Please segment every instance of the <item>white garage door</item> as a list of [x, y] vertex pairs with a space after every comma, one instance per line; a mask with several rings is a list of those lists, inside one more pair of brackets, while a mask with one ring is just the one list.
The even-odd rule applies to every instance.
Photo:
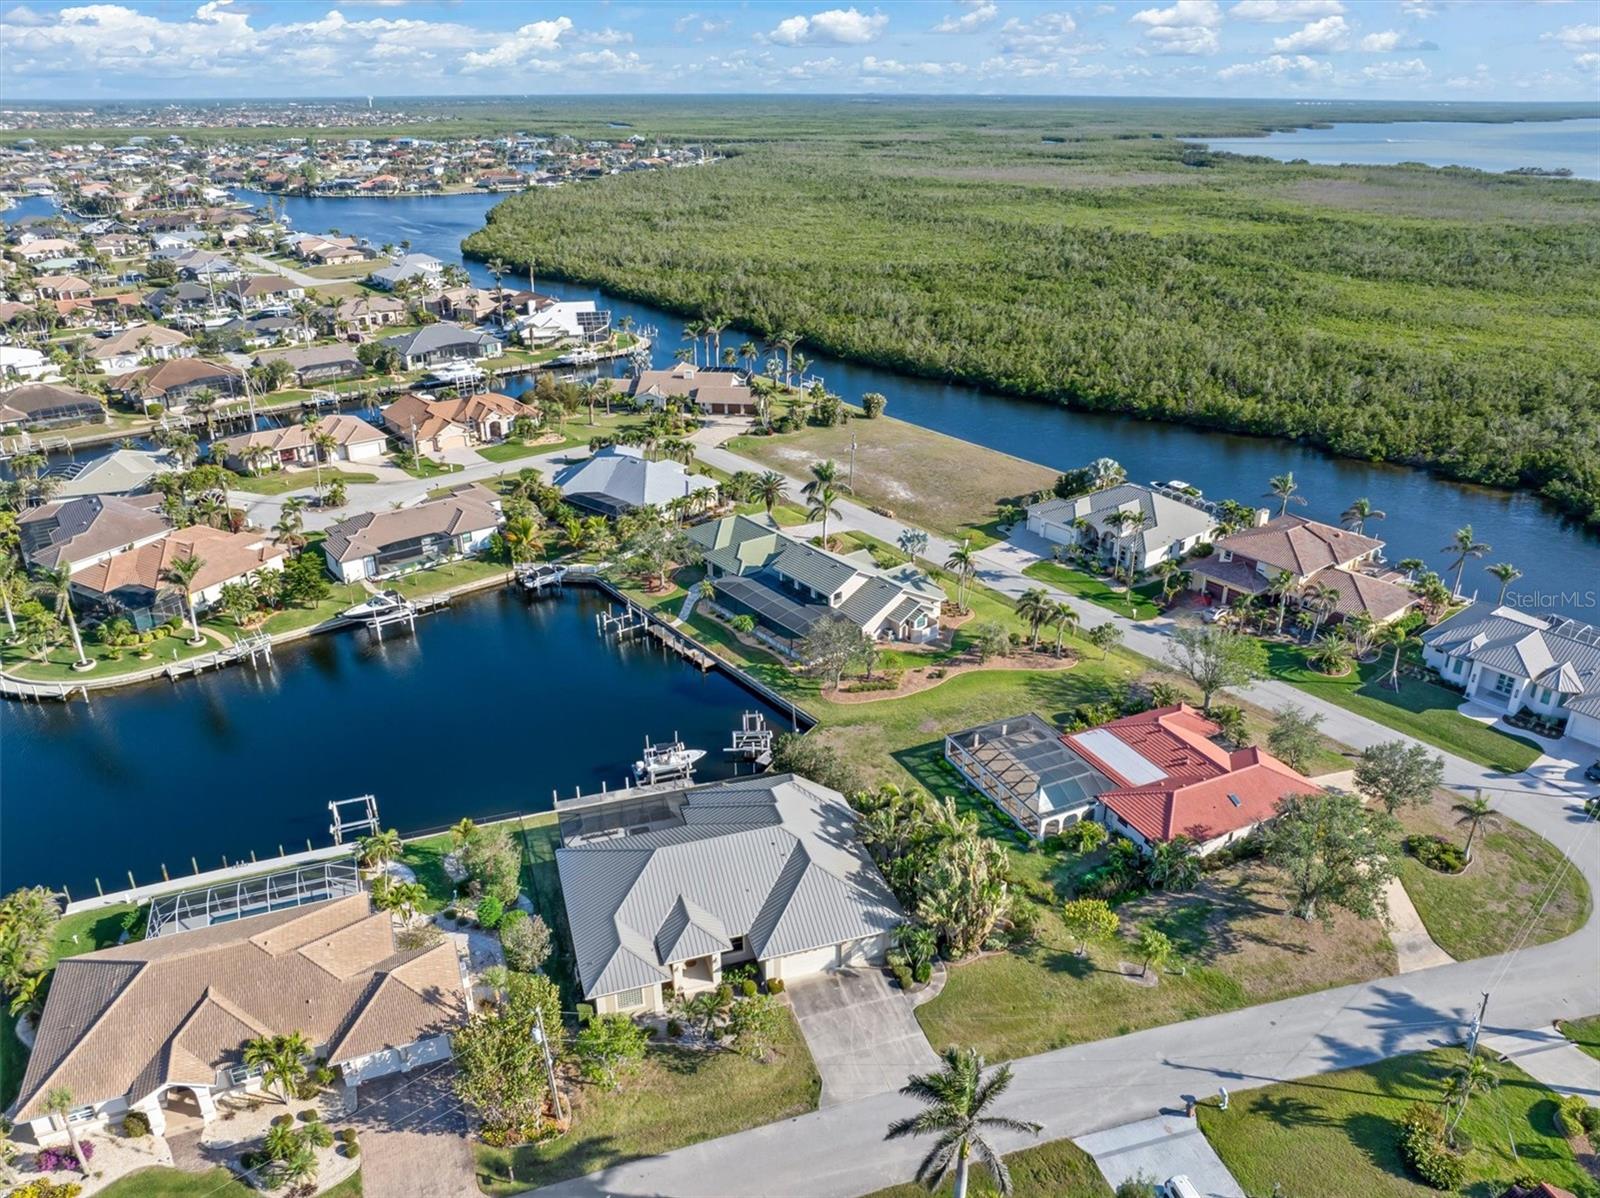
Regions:
[[842, 955], [844, 967], [857, 968], [876, 964], [882, 961], [884, 947], [881, 937], [869, 937], [842, 946]]
[[1590, 745], [1600, 746], [1600, 718], [1575, 712], [1570, 718], [1566, 735]]
[[788, 955], [776, 959], [771, 964], [777, 967], [775, 971], [769, 968], [769, 977], [774, 971], [787, 982], [835, 968], [837, 957], [836, 949], [833, 945], [821, 948]]

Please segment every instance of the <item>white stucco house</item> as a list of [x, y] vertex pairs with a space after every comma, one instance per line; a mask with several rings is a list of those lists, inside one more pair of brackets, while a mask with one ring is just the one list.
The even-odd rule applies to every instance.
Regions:
[[1218, 528], [1213, 505], [1179, 490], [1123, 483], [1069, 499], [1049, 499], [1027, 507], [1027, 529], [1056, 544], [1084, 547], [1107, 562], [1145, 572], [1167, 560], [1178, 561], [1200, 544], [1215, 537]]
[[1447, 682], [1464, 688], [1467, 699], [1509, 715], [1526, 709], [1552, 720], [1566, 720], [1566, 736], [1600, 747], [1600, 629], [1567, 617], [1539, 614], [1487, 603], [1473, 605], [1422, 635], [1424, 661]]

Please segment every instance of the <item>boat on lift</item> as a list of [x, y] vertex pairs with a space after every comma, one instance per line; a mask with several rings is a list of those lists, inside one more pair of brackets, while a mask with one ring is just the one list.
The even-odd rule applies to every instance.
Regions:
[[642, 785], [691, 780], [695, 765], [706, 755], [704, 750], [686, 748], [681, 740], [652, 744], [646, 739], [642, 759], [634, 763], [633, 771], [635, 784]]
[[375, 593], [366, 600], [342, 611], [341, 615], [347, 618], [365, 620], [405, 608], [410, 605], [409, 601], [397, 591], [391, 589]]
[[550, 563], [527, 564], [519, 568], [517, 577], [521, 587], [538, 593], [551, 586], [558, 586], [563, 582], [567, 572], [567, 566]]

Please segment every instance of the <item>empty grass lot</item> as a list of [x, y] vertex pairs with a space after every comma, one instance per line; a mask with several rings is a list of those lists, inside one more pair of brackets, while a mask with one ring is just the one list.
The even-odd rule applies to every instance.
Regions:
[[[190, 1173], [163, 1167], [152, 1167], [129, 1175], [99, 1191], [100, 1198], [253, 1198], [261, 1192], [236, 1180], [226, 1169], [218, 1168], [205, 1173]], [[362, 1198], [362, 1176], [358, 1173], [321, 1194], [320, 1198]]]
[[[1434, 941], [1459, 961], [1509, 951], [1520, 943], [1541, 944], [1574, 933], [1585, 924], [1591, 909], [1590, 890], [1580, 871], [1570, 868], [1556, 846], [1502, 815], [1499, 829], [1487, 828], [1475, 839], [1473, 861], [1459, 876], [1436, 872], [1407, 854], [1397, 861], [1397, 872]], [[1441, 836], [1458, 845], [1465, 844], [1465, 829], [1458, 826], [1450, 801], [1436, 799], [1425, 807], [1404, 809], [1398, 814], [1406, 831]]]
[[[314, 488], [318, 480], [317, 471], [309, 470], [276, 470], [253, 476], [236, 476], [228, 480], [229, 491], [268, 496], [280, 495], [293, 491]], [[326, 484], [339, 477], [348, 485], [374, 483], [378, 481], [378, 476], [368, 472], [342, 470], [324, 466], [320, 479]]]
[[1267, 644], [1270, 676], [1289, 683], [1314, 696], [1484, 766], [1509, 773], [1523, 772], [1540, 756], [1541, 750], [1531, 741], [1503, 733], [1468, 719], [1456, 710], [1464, 701], [1460, 694], [1429, 682], [1401, 677], [1399, 691], [1388, 689], [1388, 660], [1361, 665], [1343, 678], [1331, 678], [1312, 670], [1299, 646], [1275, 642]]
[[[1409, 1179], [1395, 1145], [1398, 1121], [1414, 1101], [1439, 1101], [1448, 1071], [1464, 1055], [1456, 1048], [1398, 1057], [1363, 1067], [1234, 1094], [1227, 1112], [1208, 1105], [1200, 1108], [1200, 1127], [1246, 1193], [1267, 1195], [1278, 1185], [1291, 1196], [1330, 1194], [1329, 1182], [1337, 1180], [1337, 1193], [1368, 1198], [1423, 1198], [1438, 1192]], [[1496, 1091], [1473, 1098], [1461, 1125], [1472, 1145], [1467, 1183], [1461, 1192], [1472, 1198], [1498, 1198], [1515, 1176], [1528, 1173], [1586, 1197], [1600, 1193], [1554, 1126], [1557, 1097], [1512, 1065], [1493, 1066], [1501, 1081]], [[1516, 1144], [1517, 1160], [1510, 1155], [1508, 1139]]]
[[[1014, 1198], [1112, 1198], [1112, 1191], [1090, 1156], [1070, 1141], [1062, 1139], [1012, 1153], [1004, 1157], [1012, 1178]], [[925, 1198], [931, 1192], [915, 1182], [877, 1190], [864, 1198]], [[1000, 1193], [986, 1171], [974, 1162], [969, 1194], [983, 1198]], [[949, 1179], [933, 1193], [944, 1196], [953, 1192], [953, 1179]]]

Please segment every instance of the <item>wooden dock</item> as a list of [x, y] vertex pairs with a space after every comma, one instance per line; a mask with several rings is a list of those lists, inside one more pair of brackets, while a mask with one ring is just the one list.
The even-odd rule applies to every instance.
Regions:
[[272, 665], [272, 641], [270, 636], [261, 632], [257, 632], [217, 651], [174, 663], [166, 667], [164, 674], [172, 682], [182, 677], [198, 675], [208, 670], [247, 660], [254, 668], [263, 663]]
[[37, 702], [54, 701], [69, 702], [74, 698], [81, 697], [85, 702], [89, 701], [89, 687], [80, 683], [58, 682], [29, 682], [0, 674], [0, 697]]

